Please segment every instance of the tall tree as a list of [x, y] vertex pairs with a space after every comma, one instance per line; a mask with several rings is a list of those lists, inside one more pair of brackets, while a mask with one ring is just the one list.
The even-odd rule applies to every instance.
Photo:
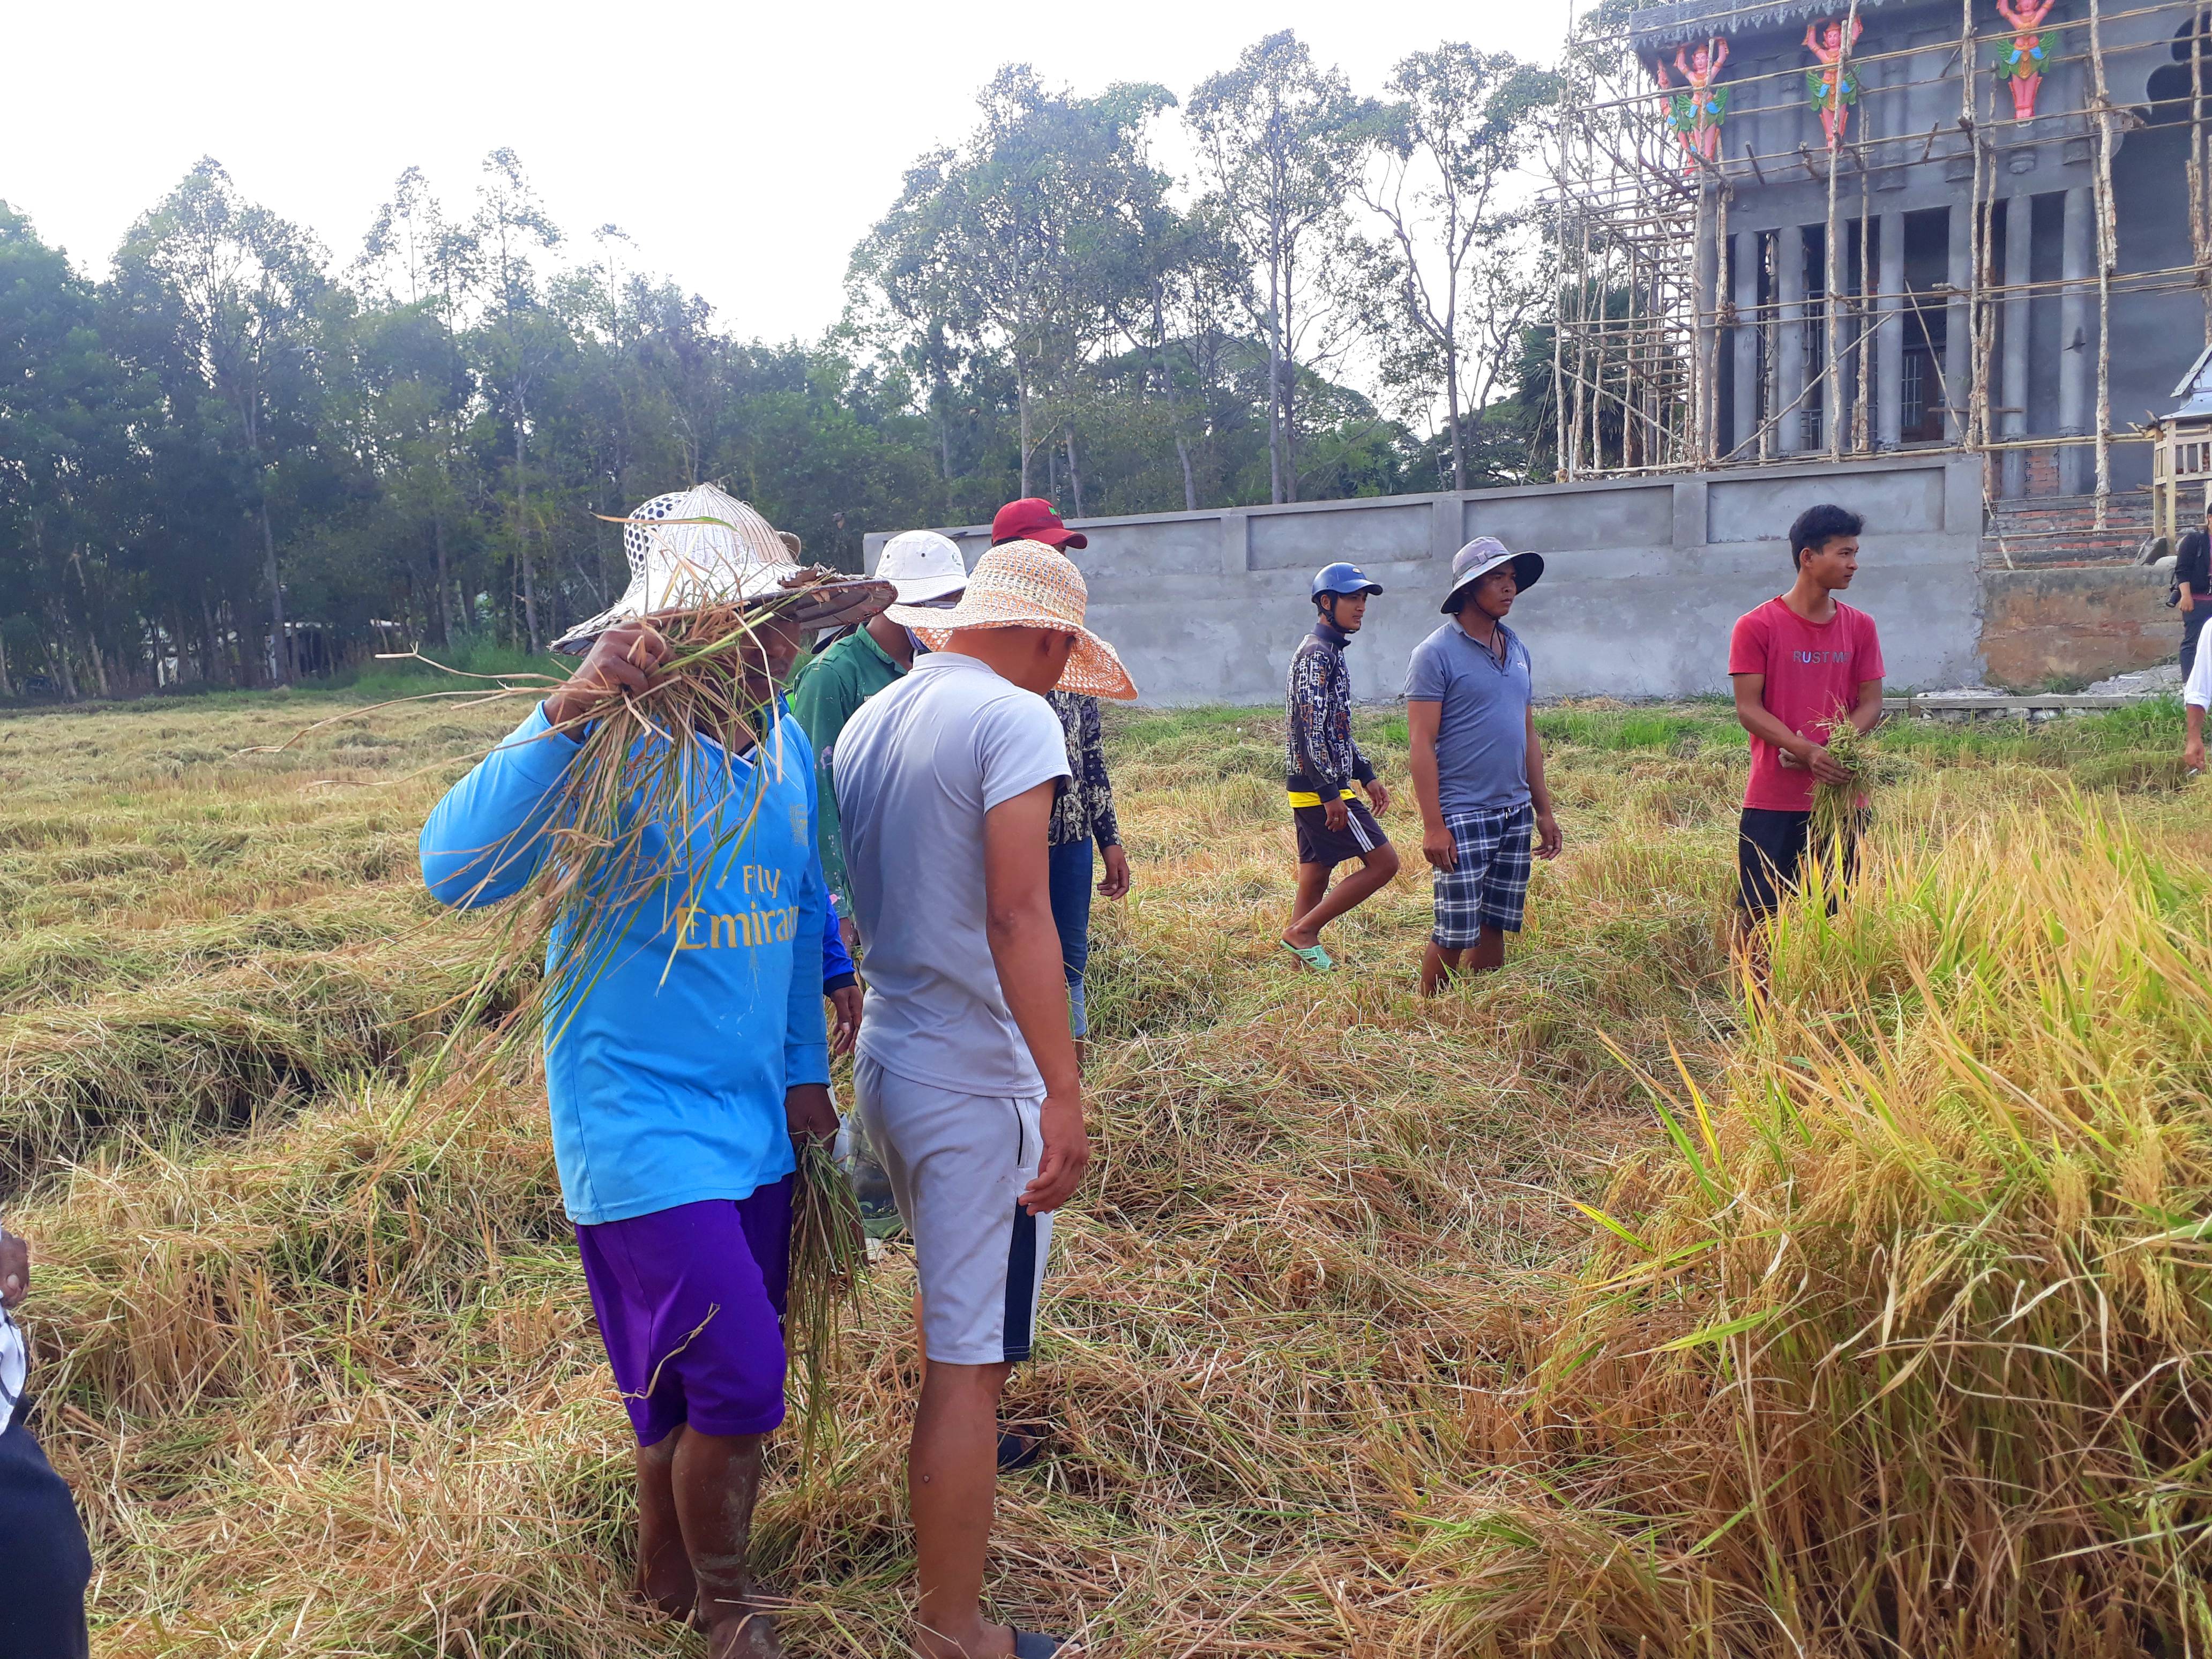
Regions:
[[116, 285], [143, 325], [150, 325], [169, 364], [171, 396], [191, 398], [196, 382], [223, 411], [222, 442], [243, 460], [264, 559], [272, 659], [279, 680], [292, 678], [297, 657], [287, 614], [270, 502], [274, 474], [289, 443], [306, 442], [313, 430], [314, 307], [325, 289], [324, 252], [314, 239], [268, 210], [242, 199], [220, 163], [204, 157], [156, 208], [134, 225], [116, 258]]
[[1188, 99], [1188, 117], [1211, 196], [1245, 248], [1256, 279], [1249, 305], [1268, 351], [1268, 419], [1271, 501], [1297, 499], [1296, 445], [1297, 377], [1308, 304], [1328, 291], [1332, 258], [1344, 246], [1346, 202], [1352, 189], [1372, 106], [1353, 96], [1340, 70], [1316, 67], [1308, 47], [1290, 31], [1280, 31], [1246, 48], [1235, 68], [1203, 81]]
[[476, 393], [459, 341], [465, 304], [475, 276], [475, 243], [465, 229], [452, 224], [420, 169], [410, 166], [396, 179], [392, 197], [378, 208], [350, 273], [370, 307], [362, 320], [361, 374], [372, 398], [362, 411], [370, 422], [364, 437], [377, 475], [401, 501], [401, 521], [417, 532], [427, 526], [434, 599], [425, 606], [425, 617], [435, 617], [438, 641], [449, 647], [466, 618], [458, 613], [450, 546], [466, 508], [457, 474], [461, 469], [460, 436]]
[[927, 343], [948, 337], [973, 350], [1004, 356], [1013, 371], [1020, 490], [1031, 493], [1033, 461], [1043, 443], [1066, 442], [1072, 486], [1081, 492], [1073, 430], [1079, 370], [1109, 332], [1116, 286], [1141, 282], [1141, 261], [1133, 255], [1148, 204], [1164, 196], [1168, 182], [1143, 154], [1143, 125], [1174, 100], [1158, 85], [1115, 84], [1094, 99], [1047, 87], [1027, 65], [1007, 65], [981, 94], [982, 122], [959, 150], [933, 153], [908, 172], [899, 200], [854, 252], [854, 280], [879, 295], [906, 337]]
[[74, 657], [81, 652], [99, 684], [107, 679], [100, 640], [110, 574], [107, 555], [128, 518], [127, 490], [137, 473], [131, 436], [146, 411], [132, 405], [131, 382], [99, 337], [97, 295], [58, 251], [40, 241], [28, 219], [0, 203], [0, 581], [8, 597], [0, 603], [0, 696], [13, 695], [14, 678], [6, 657], [7, 622], [21, 607], [18, 633], [43, 641], [47, 668], [67, 695], [76, 694]]
[[1509, 365], [1523, 327], [1551, 285], [1525, 205], [1514, 193], [1522, 167], [1544, 137], [1543, 118], [1559, 96], [1557, 76], [1504, 52], [1484, 53], [1463, 43], [1448, 43], [1400, 60], [1387, 88], [1398, 99], [1370, 125], [1370, 165], [1354, 178], [1358, 194], [1389, 233], [1371, 260], [1376, 321], [1387, 347], [1386, 372], [1418, 398], [1443, 398], [1452, 489], [1468, 489], [1468, 410], [1486, 405]]
[[563, 330], [544, 306], [535, 257], [560, 245], [563, 234], [545, 211], [514, 150], [502, 147], [486, 155], [470, 239], [486, 314], [485, 343], [489, 371], [503, 392], [513, 441], [515, 556], [527, 642], [533, 654], [542, 649], [528, 496], [527, 446], [532, 391], [566, 343]]

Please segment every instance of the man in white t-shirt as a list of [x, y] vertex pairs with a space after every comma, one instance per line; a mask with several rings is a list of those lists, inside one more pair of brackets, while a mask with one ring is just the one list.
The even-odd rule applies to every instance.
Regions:
[[884, 1159], [898, 1208], [916, 1245], [927, 1367], [908, 1468], [921, 1594], [915, 1648], [931, 1659], [1051, 1655], [1058, 1641], [983, 1620], [981, 1597], [997, 1468], [999, 1400], [1012, 1364], [1029, 1357], [1054, 1211], [1074, 1193], [1089, 1158], [1079, 1075], [1049, 891], [1048, 839], [1054, 804], [1069, 774], [1064, 731], [1043, 694], [1056, 689], [1127, 700], [1136, 692], [1111, 648], [1082, 627], [1087, 593], [1074, 565], [1050, 546], [1023, 540], [994, 547], [979, 561], [951, 611], [895, 606], [886, 614], [917, 632], [931, 652], [854, 713], [837, 741], [831, 770], [868, 994], [857, 1048], [854, 1091], [871, 1144]]
[[2184, 690], [2185, 725], [2185, 764], [2191, 775], [2203, 770], [2205, 764], [2203, 731], [2208, 707], [2212, 707], [2212, 651], [2197, 650]]

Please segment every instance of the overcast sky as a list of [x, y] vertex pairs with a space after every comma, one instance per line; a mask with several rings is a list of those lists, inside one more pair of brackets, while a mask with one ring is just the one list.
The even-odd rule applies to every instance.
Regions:
[[611, 222], [633, 238], [634, 261], [707, 296], [728, 329], [771, 338], [812, 335], [838, 315], [848, 250], [893, 198], [906, 166], [972, 124], [975, 92], [1001, 63], [1022, 60], [1084, 92], [1121, 80], [1158, 81], [1181, 97], [1261, 34], [1287, 26], [1371, 94], [1399, 57], [1449, 38], [1551, 61], [1566, 29], [1569, 0], [1229, 4], [1197, 0], [1030, 0], [1030, 4], [605, 0], [598, 5], [395, 0], [359, 8], [245, 0], [125, 1], [118, 5], [9, 7], [9, 85], [0, 102], [0, 198], [31, 216], [41, 234], [97, 273], [131, 223], [204, 154], [221, 161], [243, 191], [319, 234], [343, 265], [402, 168], [421, 166], [453, 216], [466, 217], [483, 154], [500, 144], [515, 148], [556, 218], [576, 240]]

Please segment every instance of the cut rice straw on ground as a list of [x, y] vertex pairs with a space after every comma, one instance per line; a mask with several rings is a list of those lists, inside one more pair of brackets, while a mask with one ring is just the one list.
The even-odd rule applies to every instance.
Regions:
[[[1138, 885], [1093, 921], [1091, 1177], [1057, 1218], [1036, 1356], [1011, 1382], [1008, 1416], [1051, 1424], [1048, 1455], [1002, 1485], [988, 1591], [1000, 1618], [1084, 1636], [1101, 1659], [1441, 1659], [1483, 1653], [1754, 1659], [1960, 1654], [2184, 1653], [2204, 1480], [2189, 1461], [2203, 1313], [2188, 1233], [2207, 1212], [2203, 1023], [2212, 823], [2171, 764], [2179, 707], [2008, 726], [1889, 728], [1905, 775], [1885, 792], [1863, 880], [1833, 921], [1813, 894], [1778, 929], [1771, 1001], [1747, 1015], [1723, 951], [1745, 748], [1723, 706], [1540, 709], [1567, 851], [1534, 872], [1527, 927], [1502, 973], [1428, 1002], [1409, 983], [1431, 921], [1426, 884], [1407, 876], [1330, 931], [1345, 973], [1320, 981], [1277, 962], [1293, 870], [1275, 711], [1109, 712], [1121, 820]], [[38, 1280], [25, 1308], [45, 1445], [78, 1493], [95, 1548], [94, 1645], [104, 1659], [662, 1659], [700, 1648], [630, 1595], [634, 1449], [562, 1214], [536, 1059], [477, 1031], [411, 1107], [407, 1050], [307, 1068], [240, 1130], [194, 1108], [152, 1145], [98, 1137], [40, 1153], [8, 1223], [34, 1239]], [[415, 872], [416, 833], [439, 787], [513, 720], [427, 703], [251, 756], [340, 701], [242, 696], [0, 719], [1, 1030], [130, 993], [152, 1027], [216, 964], [293, 975], [294, 952], [343, 951], [410, 1018], [446, 993], [410, 984], [429, 905]], [[834, 1358], [839, 1428], [810, 1459], [781, 1434], [757, 1521], [759, 1560], [796, 1659], [903, 1652], [915, 1572], [902, 1460], [916, 1388], [911, 1249], [894, 1241], [863, 1283]], [[1361, 744], [1394, 781], [1406, 772], [1403, 718], [1359, 711]], [[489, 920], [435, 922], [465, 973]], [[355, 989], [334, 981], [319, 1019], [351, 1022]], [[143, 1043], [150, 1103], [169, 1046]], [[1669, 1042], [1707, 1103], [1711, 1144]]]

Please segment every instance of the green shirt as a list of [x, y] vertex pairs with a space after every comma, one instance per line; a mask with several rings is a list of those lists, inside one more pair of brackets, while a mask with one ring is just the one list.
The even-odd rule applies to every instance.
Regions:
[[825, 880], [844, 917], [854, 915], [848, 881], [834, 783], [834, 745], [848, 721], [865, 701], [903, 676], [905, 672], [863, 626], [809, 659], [789, 696], [792, 709], [815, 751], [817, 771], [817, 840]]

